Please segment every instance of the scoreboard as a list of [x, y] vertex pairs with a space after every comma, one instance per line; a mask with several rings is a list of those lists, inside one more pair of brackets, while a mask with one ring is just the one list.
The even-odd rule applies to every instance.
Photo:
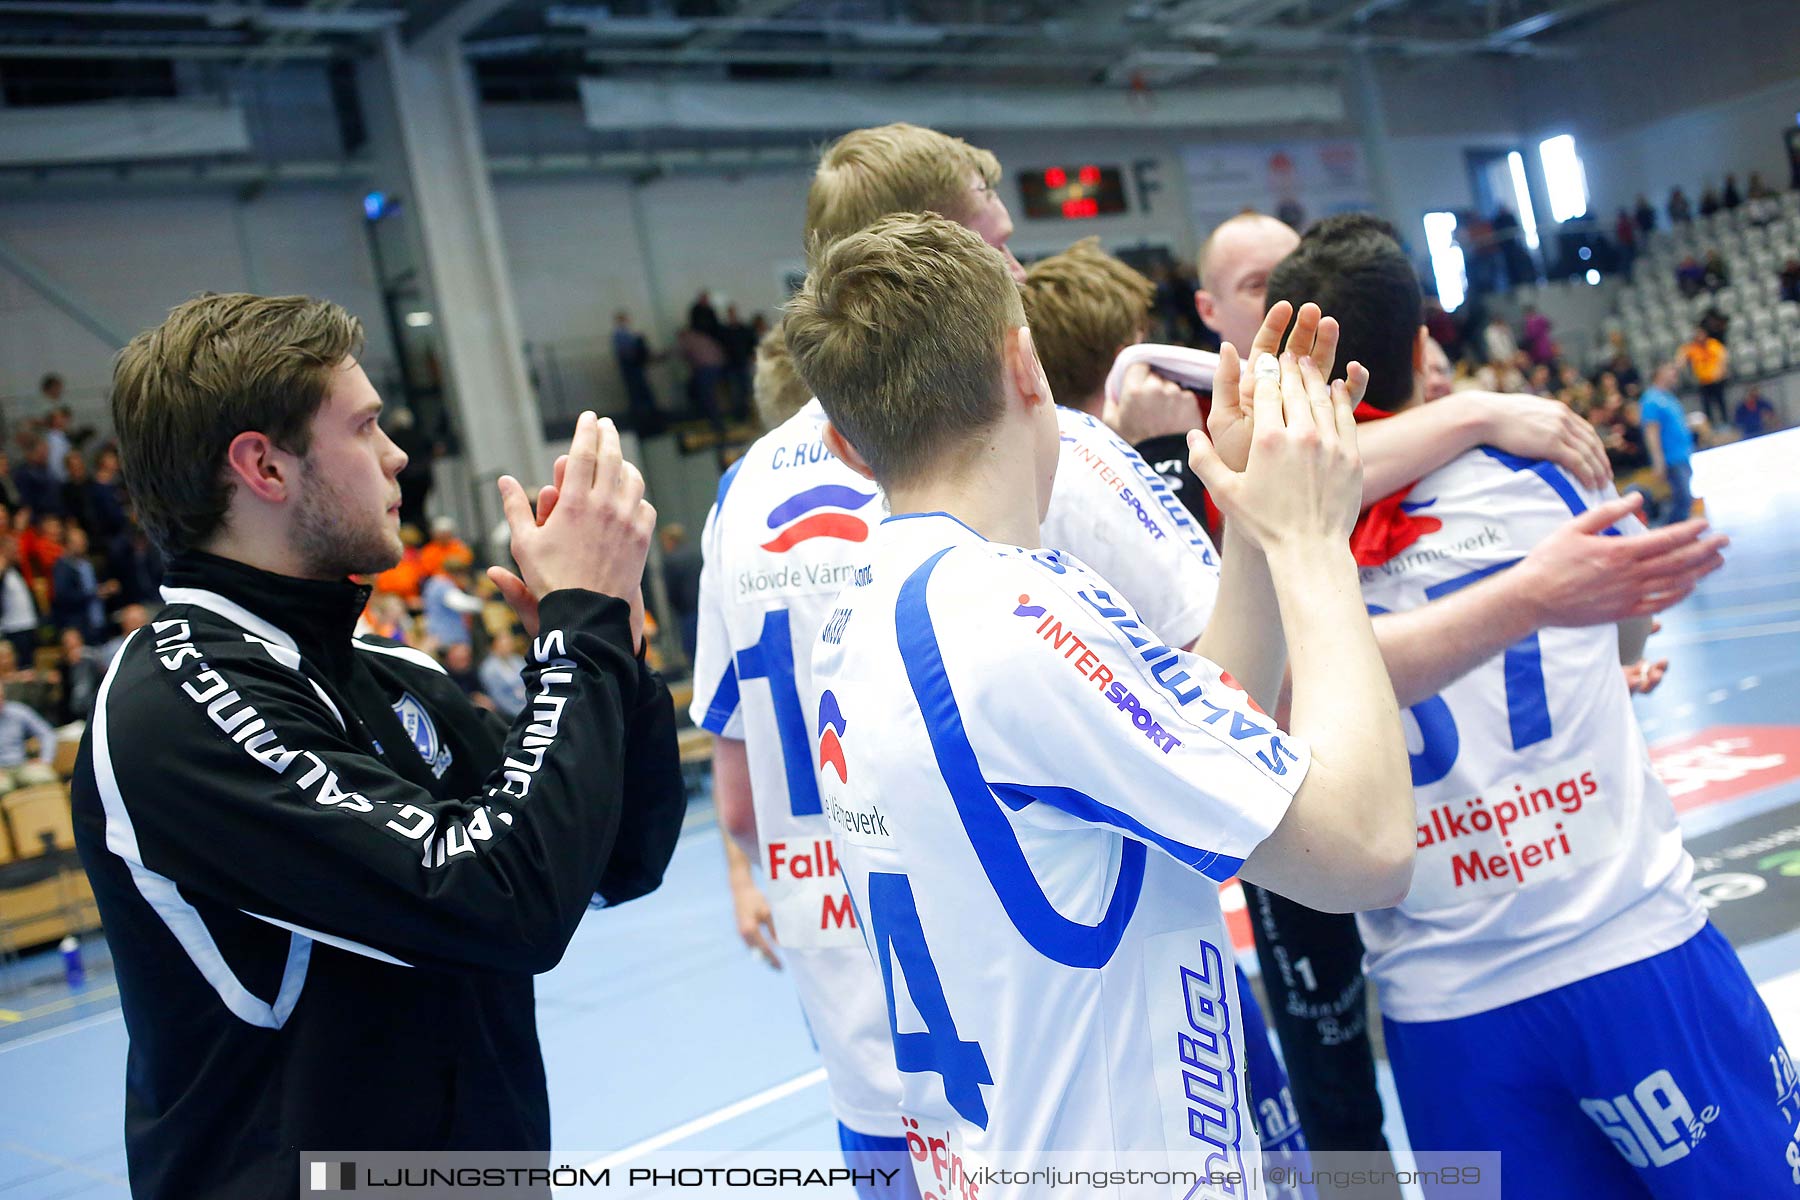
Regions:
[[1077, 166], [1054, 166], [1021, 172], [1018, 176], [1025, 215], [1033, 219], [1088, 219], [1127, 212], [1121, 167], [1086, 164]]

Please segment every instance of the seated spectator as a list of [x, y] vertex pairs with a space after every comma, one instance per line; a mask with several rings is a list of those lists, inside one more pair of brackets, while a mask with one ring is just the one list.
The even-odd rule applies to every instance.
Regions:
[[20, 660], [11, 641], [0, 641], [0, 692], [7, 700], [21, 703], [36, 713], [55, 711], [58, 677], [55, 673], [38, 670], [35, 664], [36, 650], [29, 659]]
[[411, 616], [404, 601], [394, 593], [374, 592], [359, 623], [359, 632], [408, 645], [414, 640], [411, 636]]
[[1532, 367], [1528, 377], [1528, 389], [1531, 394], [1547, 398], [1554, 398], [1556, 390], [1552, 381], [1551, 370], [1549, 364], [1538, 364]]
[[1723, 207], [1717, 191], [1709, 186], [1704, 191], [1699, 206], [1699, 212], [1702, 218], [1708, 218], [1716, 214]]
[[1681, 188], [1675, 187], [1671, 191], [1667, 206], [1668, 213], [1671, 223], [1690, 223], [1692, 219], [1692, 213], [1690, 203]]
[[1625, 398], [1634, 398], [1642, 392], [1642, 376], [1628, 353], [1621, 348], [1613, 356], [1607, 364], [1607, 372], [1614, 377], [1620, 392]]
[[58, 404], [52, 408], [46, 420], [42, 437], [46, 446], [47, 468], [58, 483], [66, 482], [66, 468], [67, 456], [74, 450], [69, 433], [70, 411], [66, 406]]
[[460, 565], [465, 568], [472, 566], [474, 557], [470, 547], [458, 537], [455, 520], [445, 515], [431, 521], [431, 538], [420, 548], [419, 565], [421, 582], [444, 572], [447, 568]]
[[[0, 696], [0, 792], [8, 792], [24, 787], [58, 782], [53, 765], [56, 748], [56, 734], [49, 722], [29, 705]], [[37, 738], [38, 748], [35, 760], [28, 760], [27, 740]]]
[[51, 623], [59, 629], [72, 627], [79, 630], [86, 641], [97, 642], [104, 637], [106, 622], [104, 601], [120, 591], [117, 580], [101, 580], [88, 554], [89, 545], [86, 532], [78, 525], [70, 524], [66, 536], [66, 549], [53, 568]]
[[1426, 346], [1423, 391], [1423, 399], [1428, 402], [1443, 398], [1455, 390], [1456, 375], [1449, 355], [1443, 346], [1434, 338], [1428, 338]]
[[1727, 174], [1724, 183], [1720, 199], [1721, 207], [1727, 211], [1734, 210], [1742, 205], [1743, 197], [1738, 185], [1734, 174]]
[[1753, 171], [1749, 174], [1747, 193], [1748, 198], [1753, 200], [1767, 198], [1776, 198], [1776, 192], [1768, 186], [1762, 178], [1759, 171]]
[[479, 687], [492, 702], [495, 710], [509, 721], [516, 717], [526, 704], [527, 696], [523, 675], [525, 663], [514, 634], [509, 629], [494, 638], [479, 670]]
[[483, 601], [470, 593], [470, 575], [467, 564], [449, 566], [446, 570], [427, 579], [421, 589], [426, 638], [440, 654], [450, 646], [470, 643], [472, 638], [468, 615], [482, 611]]
[[1715, 248], [1708, 251], [1703, 264], [1702, 286], [1709, 291], [1715, 291], [1729, 284], [1730, 278], [1728, 269], [1720, 251]]
[[18, 564], [39, 603], [40, 609], [49, 609], [53, 589], [52, 574], [56, 563], [63, 554], [65, 533], [62, 518], [54, 514], [36, 515], [31, 525], [18, 534]]
[[17, 661], [30, 662], [38, 644], [39, 610], [31, 588], [17, 565], [18, 545], [13, 537], [0, 538], [0, 634], [14, 649]]
[[120, 632], [101, 646], [99, 651], [105, 663], [109, 666], [128, 636], [148, 623], [149, 610], [143, 603], [129, 603], [118, 609], [115, 615]]
[[1789, 258], [1780, 273], [1780, 298], [1784, 301], [1800, 302], [1800, 259]]
[[376, 593], [398, 596], [410, 609], [418, 606], [420, 599], [420, 589], [425, 576], [421, 568], [421, 544], [423, 537], [418, 526], [403, 523], [398, 531], [403, 548], [401, 558], [392, 568], [375, 576], [371, 582]]
[[160, 587], [165, 565], [162, 553], [133, 521], [128, 521], [127, 527], [114, 537], [106, 552], [107, 576], [118, 581], [119, 586], [115, 601], [123, 604], [138, 603], [156, 606], [161, 604]]
[[1533, 305], [1526, 305], [1524, 312], [1523, 330], [1525, 341], [1525, 347], [1535, 365], [1548, 365], [1557, 358], [1557, 347], [1552, 335], [1551, 321]]
[[1483, 342], [1488, 362], [1495, 364], [1510, 364], [1517, 356], [1519, 349], [1518, 342], [1510, 325], [1502, 314], [1496, 312], [1491, 317], [1483, 332]]
[[492, 699], [483, 692], [479, 673], [474, 666], [472, 646], [467, 642], [449, 644], [443, 649], [442, 658], [447, 676], [478, 706], [493, 711], [495, 707]]
[[89, 719], [97, 693], [106, 673], [108, 662], [104, 655], [88, 646], [79, 629], [71, 627], [62, 630], [59, 639], [61, 685], [61, 702], [58, 715], [59, 722], [65, 724]]
[[91, 514], [88, 509], [89, 502], [88, 485], [90, 480], [85, 459], [79, 452], [71, 451], [64, 456], [62, 475], [63, 481], [60, 486], [61, 508], [66, 518], [86, 528], [92, 528], [93, 523]]
[[50, 446], [42, 437], [32, 436], [26, 440], [24, 460], [13, 469], [13, 481], [19, 495], [20, 505], [35, 515], [62, 515], [62, 499], [60, 483], [50, 466]]
[[1760, 389], [1752, 388], [1743, 397], [1734, 411], [1733, 422], [1742, 437], [1748, 439], [1773, 431], [1778, 427], [1779, 419], [1777, 411]]
[[106, 546], [129, 525], [120, 473], [120, 459], [116, 447], [108, 446], [99, 450], [91, 476], [86, 485], [83, 523], [95, 545]]
[[1650, 457], [1644, 442], [1639, 406], [1633, 401], [1619, 400], [1607, 405], [1597, 405], [1590, 413], [1590, 420], [1601, 437], [1616, 477], [1626, 476], [1650, 466]]
[[1703, 289], [1705, 277], [1705, 268], [1694, 255], [1689, 254], [1678, 264], [1675, 272], [1678, 289], [1685, 298], [1691, 299]]

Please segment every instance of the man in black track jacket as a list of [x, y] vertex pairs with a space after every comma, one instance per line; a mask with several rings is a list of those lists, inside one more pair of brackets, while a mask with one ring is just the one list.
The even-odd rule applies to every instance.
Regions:
[[172, 552], [161, 612], [127, 640], [101, 688], [75, 773], [76, 837], [109, 935], [130, 1040], [125, 1138], [136, 1197], [281, 1197], [299, 1193], [302, 1150], [549, 1150], [549, 1111], [530, 977], [557, 964], [590, 902], [617, 904], [655, 889], [675, 844], [684, 804], [669, 694], [635, 652], [641, 637], [640, 577], [654, 515], [610, 425], [584, 413], [557, 482], [532, 506], [515, 480], [500, 483], [522, 577], [494, 572], [533, 638], [525, 675], [530, 702], [511, 727], [475, 708], [427, 654], [352, 634], [368, 591], [347, 579], [397, 562], [398, 452], [374, 420], [381, 403], [354, 359], [361, 328], [339, 308], [316, 300], [202, 296], [132, 343], [116, 367], [113, 407], [133, 496], [145, 525]]

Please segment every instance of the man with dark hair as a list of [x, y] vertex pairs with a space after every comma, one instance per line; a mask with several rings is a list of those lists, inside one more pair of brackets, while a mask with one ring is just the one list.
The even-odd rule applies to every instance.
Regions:
[[[1618, 662], [1638, 662], [1651, 622], [1646, 613], [1618, 623], [1536, 629], [1523, 619], [1510, 622], [1518, 641], [1435, 687], [1402, 689], [1422, 741], [1411, 757], [1418, 855], [1411, 891], [1397, 906], [1358, 915], [1385, 1022], [1386, 1044], [1413, 1147], [1423, 1151], [1500, 1150], [1508, 1195], [1566, 1195], [1572, 1180], [1606, 1195], [1773, 1196], [1791, 1189], [1793, 1072], [1779, 1033], [1733, 950], [1707, 920], [1668, 793], [1654, 773]], [[1637, 536], [1613, 539], [1641, 555], [1696, 531], [1702, 523], [1647, 534], [1612, 487], [1585, 488], [1552, 464], [1478, 446], [1425, 476], [1412, 489], [1411, 509], [1429, 517], [1403, 551], [1361, 571], [1363, 596], [1371, 612], [1405, 614], [1514, 565], [1569, 521]], [[1364, 406], [1387, 414], [1423, 404], [1426, 334], [1412, 264], [1378, 221], [1342, 217], [1316, 226], [1270, 278], [1272, 297], [1311, 296], [1343, 316], [1342, 353], [1405, 369], [1371, 383]], [[1776, 1066], [1776, 1096], [1768, 1094], [1770, 1063]]]
[[384, 571], [399, 559], [397, 477], [406, 460], [377, 423], [382, 403], [357, 361], [362, 327], [337, 305], [301, 297], [203, 295], [129, 343], [115, 364], [112, 409], [139, 516], [171, 556], [158, 620], [126, 638], [97, 696], [72, 783], [77, 842], [111, 941], [130, 1043], [125, 1134], [133, 1195], [158, 1199], [296, 1195], [303, 1150], [512, 1150], [548, 1154], [549, 1108], [530, 978], [559, 961], [593, 896], [613, 905], [654, 890], [672, 851], [684, 805], [670, 696], [642, 659], [640, 579], [655, 515], [610, 423], [582, 413], [566, 460], [533, 506], [516, 479], [499, 480], [519, 573], [489, 571], [535, 641], [526, 674], [531, 701], [511, 727], [475, 709], [428, 655], [351, 633], [370, 592], [348, 577]]

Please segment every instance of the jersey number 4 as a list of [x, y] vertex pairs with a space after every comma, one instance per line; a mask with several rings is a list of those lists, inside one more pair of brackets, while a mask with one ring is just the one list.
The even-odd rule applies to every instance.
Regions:
[[[1513, 750], [1521, 750], [1550, 738], [1552, 730], [1539, 638], [1535, 632], [1505, 650], [1502, 657], [1510, 733]], [[1460, 739], [1453, 715], [1441, 696], [1434, 696], [1410, 707], [1422, 736], [1422, 751], [1410, 756], [1413, 786], [1424, 787], [1442, 780], [1452, 770], [1460, 750]], [[1425, 590], [1427, 601], [1437, 599], [1514, 565], [1517, 560], [1496, 564], [1432, 586]], [[1389, 610], [1371, 604], [1367, 610], [1374, 616]]]
[[[898, 1070], [910, 1073], [930, 1072], [940, 1076], [947, 1101], [962, 1118], [984, 1130], [988, 1125], [988, 1112], [980, 1087], [993, 1084], [992, 1074], [978, 1042], [961, 1039], [943, 991], [939, 974], [928, 950], [910, 881], [902, 874], [874, 872], [869, 877], [870, 925], [875, 955], [881, 967]], [[899, 1030], [894, 971], [897, 959], [908, 993], [925, 1026], [925, 1031], [903, 1033]]]

